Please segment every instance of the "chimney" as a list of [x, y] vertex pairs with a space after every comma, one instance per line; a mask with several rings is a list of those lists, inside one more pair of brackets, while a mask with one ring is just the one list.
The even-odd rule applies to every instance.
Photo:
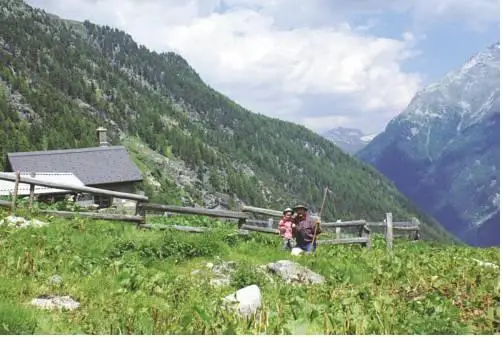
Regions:
[[106, 136], [107, 129], [102, 127], [100, 127], [95, 131], [97, 131], [99, 144], [100, 147], [104, 147], [109, 146], [109, 144], [107, 140], [107, 134]]

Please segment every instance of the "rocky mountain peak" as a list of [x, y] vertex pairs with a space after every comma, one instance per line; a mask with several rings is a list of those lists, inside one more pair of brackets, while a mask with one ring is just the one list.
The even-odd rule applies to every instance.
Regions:
[[358, 157], [372, 164], [394, 182], [398, 189], [417, 203], [422, 209], [435, 217], [452, 233], [469, 243], [476, 245], [487, 245], [498, 244], [499, 219], [500, 205], [493, 201], [499, 199], [499, 178], [500, 60], [499, 42], [475, 54], [461, 66], [445, 75], [442, 79], [418, 92], [405, 110], [388, 124], [385, 131], [358, 153]]

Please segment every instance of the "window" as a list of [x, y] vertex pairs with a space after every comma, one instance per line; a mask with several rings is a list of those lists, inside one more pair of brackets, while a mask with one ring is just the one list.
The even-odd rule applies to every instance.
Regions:
[[94, 203], [98, 205], [100, 209], [101, 208], [106, 208], [110, 207], [111, 203], [111, 198], [106, 196], [94, 196]]

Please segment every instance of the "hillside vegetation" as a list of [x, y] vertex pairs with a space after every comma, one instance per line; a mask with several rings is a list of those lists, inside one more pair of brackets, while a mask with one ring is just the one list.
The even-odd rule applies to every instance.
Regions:
[[154, 201], [169, 203], [209, 205], [216, 202], [218, 193], [230, 196], [231, 202], [240, 200], [255, 206], [281, 208], [298, 201], [307, 203], [316, 209], [320, 207], [323, 187], [328, 186], [335, 192], [327, 204], [325, 214], [330, 219], [364, 218], [370, 220], [381, 220], [386, 212], [393, 212], [395, 219], [407, 220], [416, 215], [423, 222], [426, 237], [450, 241], [450, 236], [432, 219], [422, 214], [377, 171], [345, 154], [332, 144], [304, 127], [249, 112], [206, 85], [183, 58], [173, 53], [155, 53], [137, 44], [127, 33], [108, 27], [63, 20], [30, 7], [18, 0], [7, 0], [0, 3], [0, 120], [3, 126], [0, 132], [0, 165], [8, 152], [96, 146], [95, 129], [102, 124], [112, 131], [112, 143], [122, 143], [128, 146], [136, 162], [147, 177], [144, 188]]
[[[349, 334], [499, 334], [499, 269], [480, 265], [473, 259], [498, 264], [499, 249], [483, 249], [423, 242], [396, 242], [393, 256], [388, 256], [382, 238], [376, 238], [372, 249], [345, 245], [320, 247], [316, 256], [292, 257], [280, 250], [280, 239], [275, 235], [257, 234], [247, 237], [237, 236], [227, 225], [197, 217], [149, 219], [149, 222], [173, 223], [220, 228], [207, 234], [190, 234], [179, 232], [140, 231], [129, 224], [77, 219], [64, 220], [36, 217], [49, 223], [47, 227], [18, 229], [0, 225], [0, 333], [35, 334]], [[288, 285], [275, 276], [271, 279], [257, 270], [258, 265], [291, 258], [325, 277], [326, 283], [318, 285]], [[222, 297], [251, 284], [259, 285], [262, 295], [262, 307], [255, 317], [248, 321], [222, 309]], [[73, 311], [35, 309], [29, 302], [40, 295], [68, 295], [80, 302], [81, 307]], [[217, 287], [210, 286], [205, 264], [234, 260], [236, 267], [230, 284]], [[56, 276], [60, 278], [60, 284], [49, 281]], [[8, 214], [0, 211], [0, 220]]]

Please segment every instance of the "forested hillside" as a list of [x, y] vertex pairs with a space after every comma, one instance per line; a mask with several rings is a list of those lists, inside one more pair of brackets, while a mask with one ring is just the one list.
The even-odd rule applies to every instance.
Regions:
[[34, 9], [17, 0], [1, 1], [0, 21], [0, 152], [3, 165], [6, 152], [96, 146], [95, 129], [102, 124], [113, 132], [112, 143], [122, 143], [127, 146], [147, 178], [144, 188], [157, 201], [208, 204], [218, 192], [236, 197], [246, 203], [258, 206], [283, 207], [293, 202], [305, 202], [316, 208], [320, 207], [323, 187], [328, 186], [335, 192], [327, 204], [326, 218], [355, 218], [382, 219], [385, 212], [394, 212], [394, 219], [407, 219], [416, 214], [427, 226], [425, 233], [435, 237], [446, 237], [445, 231], [432, 219], [424, 216], [377, 171], [345, 154], [327, 140], [304, 127], [249, 112], [206, 85], [183, 58], [173, 53], [155, 53], [138, 44], [126, 33], [113, 28], [64, 20]]

